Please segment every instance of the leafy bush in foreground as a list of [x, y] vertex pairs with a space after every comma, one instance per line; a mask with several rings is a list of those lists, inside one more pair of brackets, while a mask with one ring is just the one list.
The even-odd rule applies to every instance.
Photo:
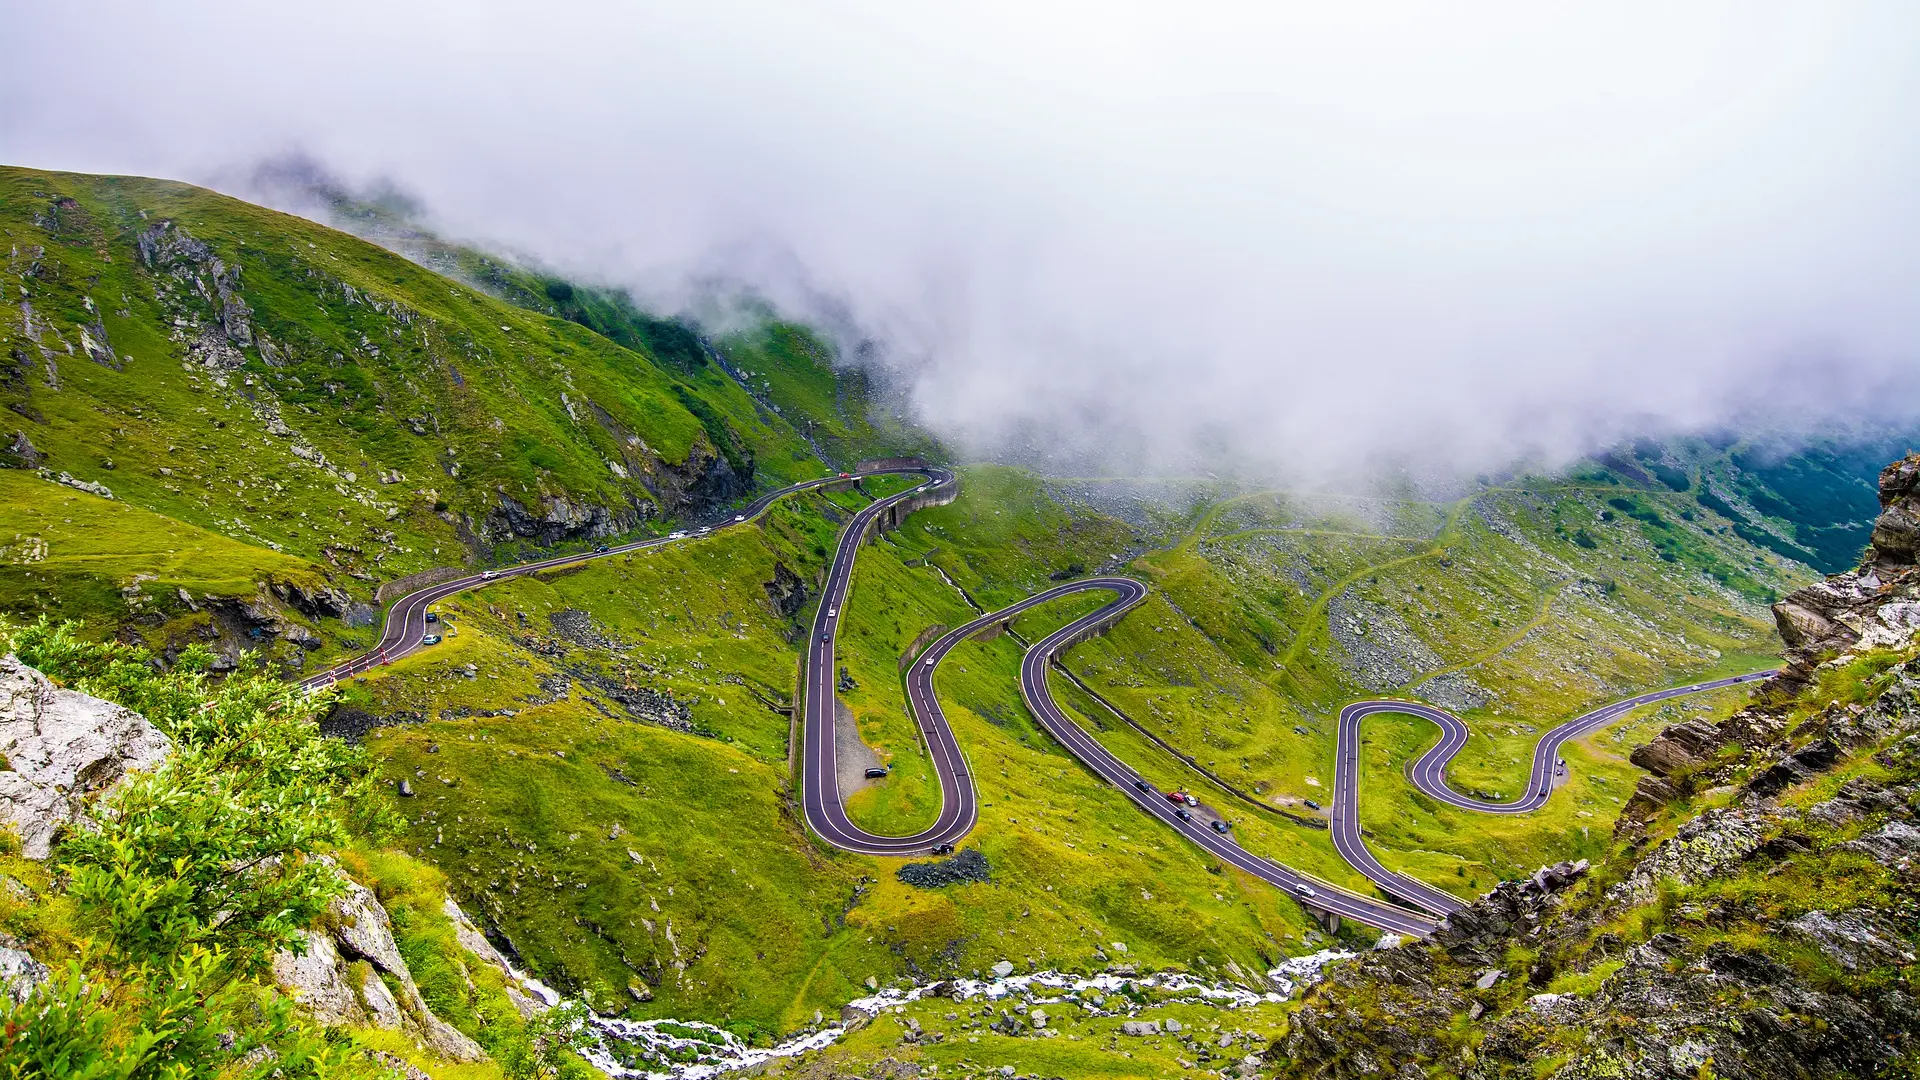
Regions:
[[260, 981], [277, 950], [303, 947], [299, 934], [342, 888], [338, 876], [313, 856], [383, 822], [367, 797], [371, 782], [358, 749], [320, 735], [314, 718], [323, 704], [259, 673], [238, 673], [216, 684], [207, 675], [211, 654], [192, 648], [167, 670], [143, 647], [89, 642], [45, 620], [26, 626], [0, 624], [0, 645], [60, 683], [142, 712], [174, 741], [175, 752], [160, 768], [127, 779], [95, 814], [96, 822], [63, 838], [53, 856], [90, 936], [82, 956], [22, 1004], [0, 1003], [0, 1078], [51, 1077], [348, 1076], [370, 1069], [351, 1046], [325, 1036], [294, 1016], [292, 1003]]

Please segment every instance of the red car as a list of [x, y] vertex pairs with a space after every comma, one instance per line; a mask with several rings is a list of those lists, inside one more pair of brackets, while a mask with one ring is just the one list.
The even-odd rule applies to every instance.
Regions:
[[1166, 798], [1171, 802], [1175, 804], [1185, 804], [1187, 796], [1183, 791], [1174, 791], [1167, 793]]
[[838, 474], [839, 478], [851, 478], [851, 473], [842, 472]]

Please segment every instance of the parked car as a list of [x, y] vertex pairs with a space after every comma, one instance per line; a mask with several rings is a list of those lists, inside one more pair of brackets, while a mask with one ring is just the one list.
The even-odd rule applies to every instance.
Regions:
[[869, 779], [883, 778], [887, 776], [889, 771], [886, 767], [874, 766], [865, 769], [865, 777]]
[[1217, 832], [1223, 834], [1227, 833], [1230, 828], [1229, 824], [1223, 820], [1213, 820], [1210, 824], [1213, 829]]
[[953, 843], [943, 843], [935, 846], [931, 851], [932, 855], [949, 855], [953, 853], [955, 849]]
[[1312, 810], [1319, 811], [1323, 809], [1322, 805], [1312, 799], [1302, 800], [1306, 806]]
[[433, 634], [429, 634], [422, 637], [422, 645], [435, 645], [441, 642], [441, 635]]
[[430, 611], [425, 613], [424, 621], [428, 623], [435, 623], [439, 621], [437, 613]]
[[1167, 793], [1168, 800], [1176, 804], [1183, 804], [1188, 797], [1185, 792], [1177, 791]]
[[1198, 807], [1199, 803], [1196, 797], [1189, 794], [1184, 798], [1185, 804], [1189, 807]]

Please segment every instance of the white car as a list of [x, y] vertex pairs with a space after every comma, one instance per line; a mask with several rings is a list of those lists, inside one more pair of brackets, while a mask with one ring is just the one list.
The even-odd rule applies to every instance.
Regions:
[[1312, 898], [1317, 894], [1311, 886], [1303, 885], [1298, 886], [1297, 895], [1304, 898]]
[[484, 570], [481, 575], [483, 579], [492, 579], [498, 576], [494, 570]]
[[934, 667], [936, 662], [936, 657], [929, 656], [924, 662], [924, 666], [930, 668]]
[[732, 520], [736, 523], [744, 522], [746, 520], [744, 515], [736, 515], [736, 517]]
[[829, 608], [827, 613], [829, 618], [837, 617], [837, 608]]
[[683, 531], [674, 532], [669, 534], [669, 539], [676, 540], [685, 538], [688, 534]]

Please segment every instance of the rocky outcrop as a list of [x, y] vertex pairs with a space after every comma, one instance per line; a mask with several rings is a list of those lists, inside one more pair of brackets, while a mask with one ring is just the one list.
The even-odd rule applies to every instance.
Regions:
[[968, 848], [947, 859], [932, 862], [908, 863], [897, 870], [897, 876], [904, 883], [923, 888], [938, 888], [951, 885], [990, 880], [990, 865], [984, 854], [975, 848]]
[[517, 539], [530, 540], [545, 546], [572, 540], [588, 540], [614, 536], [632, 530], [643, 517], [635, 507], [616, 510], [575, 500], [563, 495], [545, 494], [534, 499], [531, 506], [501, 491], [498, 505], [486, 515], [477, 533], [485, 543], [495, 544]]
[[1635, 750], [1629, 757], [1633, 764], [1660, 777], [1668, 777], [1698, 765], [1722, 743], [1720, 732], [1713, 724], [1700, 720], [1692, 720], [1667, 728], [1653, 740]]
[[270, 586], [274, 595], [307, 618], [343, 618], [354, 605], [352, 597], [343, 590], [330, 583], [307, 584], [291, 581], [275, 581]]
[[782, 562], [776, 561], [774, 567], [774, 578], [763, 585], [775, 610], [784, 618], [792, 620], [803, 610], [810, 597], [805, 581]]
[[342, 873], [343, 893], [334, 900], [322, 918], [320, 928], [304, 931], [304, 951], [278, 953], [273, 964], [274, 977], [318, 1022], [330, 1026], [361, 1024], [407, 1031], [443, 1057], [462, 1062], [480, 1061], [487, 1056], [477, 1043], [436, 1016], [424, 1001], [394, 938], [389, 915], [372, 892]]
[[1853, 646], [1897, 645], [1920, 629], [1920, 569], [1915, 568], [1920, 552], [1920, 455], [1911, 455], [1886, 467], [1878, 481], [1881, 511], [1871, 536], [1871, 545], [1860, 568], [1793, 592], [1774, 607], [1776, 622], [1787, 649], [1787, 666], [1780, 677], [1781, 689], [1790, 692], [1809, 683], [1819, 663]]
[[540, 995], [540, 988], [522, 979], [505, 957], [472, 922], [451, 897], [446, 897], [443, 904], [443, 912], [453, 924], [459, 944], [480, 961], [496, 967], [506, 978], [506, 994], [523, 1017], [529, 1018], [549, 1008], [551, 1003]]
[[[1305, 1003], [1270, 1056], [1285, 1058], [1284, 1075], [1316, 1078], [1453, 1075], [1474, 1080], [1506, 1076], [1648, 1080], [1709, 1075], [1731, 1078], [1874, 1076], [1913, 1060], [1920, 1008], [1905, 979], [1920, 950], [1911, 901], [1920, 854], [1920, 659], [1914, 656], [1918, 458], [1910, 457], [1882, 474], [1882, 519], [1862, 568], [1795, 593], [1776, 609], [1791, 650], [1788, 670], [1726, 721], [1675, 724], [1631, 757], [1648, 771], [1615, 830], [1623, 851], [1592, 888], [1555, 888], [1573, 870], [1547, 872], [1525, 887], [1502, 886], [1448, 920], [1427, 942], [1366, 956], [1338, 967]], [[1856, 701], [1823, 701], [1807, 691], [1823, 665], [1853, 664], [1876, 649], [1870, 682], [1855, 685]], [[1671, 801], [1708, 792], [1723, 804], [1677, 824], [1671, 836], [1652, 843]], [[1871, 753], [1874, 763], [1810, 806], [1803, 801], [1823, 778]]]
[[716, 450], [706, 438], [702, 437], [694, 441], [685, 460], [677, 465], [654, 461], [645, 472], [647, 487], [655, 496], [664, 512], [677, 517], [702, 518], [752, 492], [753, 476], [738, 473], [725, 456]]
[[46, 459], [46, 455], [36, 448], [24, 431], [16, 431], [13, 436], [0, 451], [0, 468], [9, 468], [38, 469]]
[[116, 704], [58, 687], [39, 672], [9, 655], [0, 658], [0, 824], [12, 828], [20, 837], [26, 857], [46, 859], [61, 828], [83, 818], [86, 808], [131, 772], [157, 766], [171, 753], [171, 740], [141, 716]]
[[8, 997], [16, 1003], [24, 1003], [36, 987], [47, 981], [51, 974], [49, 968], [36, 960], [24, 950], [0, 944], [0, 996]]

